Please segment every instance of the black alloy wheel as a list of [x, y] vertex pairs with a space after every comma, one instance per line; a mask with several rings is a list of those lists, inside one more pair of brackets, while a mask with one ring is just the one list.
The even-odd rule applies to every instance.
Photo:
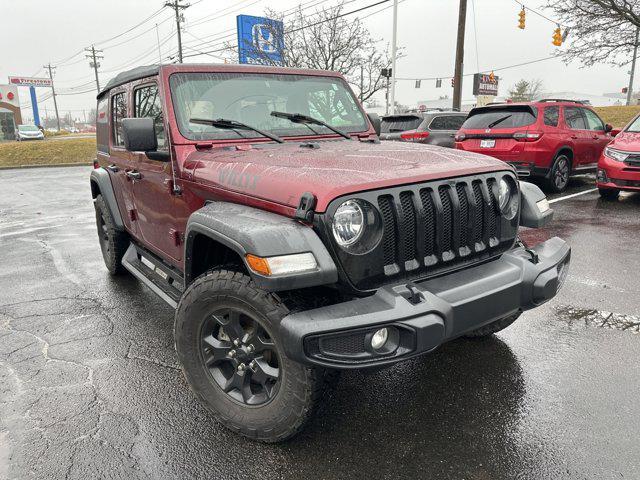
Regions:
[[225, 308], [214, 312], [203, 324], [201, 335], [201, 357], [203, 364], [217, 385], [230, 397], [236, 401], [246, 405], [261, 405], [269, 402], [276, 395], [280, 377], [280, 360], [274, 342], [261, 324], [247, 312], [243, 312], [236, 309]]

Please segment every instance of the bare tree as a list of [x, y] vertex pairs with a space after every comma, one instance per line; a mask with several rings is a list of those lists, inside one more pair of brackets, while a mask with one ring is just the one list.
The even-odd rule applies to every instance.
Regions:
[[559, 52], [567, 62], [577, 60], [587, 67], [599, 63], [606, 63], [619, 66], [630, 63], [636, 36], [636, 29], [640, 28], [640, 2], [627, 0], [549, 0], [546, 7], [554, 11], [555, 15], [564, 27], [570, 31], [570, 45], [566, 51]]
[[537, 98], [543, 90], [543, 83], [540, 79], [526, 80], [522, 79], [515, 84], [509, 91], [509, 97], [512, 101], [519, 102], [531, 101]]
[[[286, 17], [283, 13], [268, 8], [264, 15], [272, 20], [285, 22], [284, 43], [281, 49], [282, 62], [275, 62], [273, 56], [265, 52], [252, 43], [242, 46], [253, 58], [253, 63], [269, 65], [276, 64], [291, 67], [329, 70], [341, 72], [353, 87], [362, 102], [366, 101], [380, 90], [386, 87], [386, 79], [381, 76], [381, 70], [392, 65], [387, 47], [383, 50], [376, 47], [376, 42], [360, 19], [340, 16], [343, 12], [343, 2], [310, 15], [299, 8], [294, 12], [288, 13]], [[227, 56], [237, 56], [237, 45], [226, 44]], [[275, 31], [280, 27], [274, 23], [271, 29]]]

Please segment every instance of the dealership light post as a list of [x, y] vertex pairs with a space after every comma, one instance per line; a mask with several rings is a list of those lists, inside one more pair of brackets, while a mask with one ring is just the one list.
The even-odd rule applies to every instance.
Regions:
[[391, 73], [390, 98], [391, 110], [391, 115], [395, 115], [395, 97], [396, 75], [397, 42], [397, 14], [398, 0], [394, 0], [393, 9], [393, 19], [392, 42], [392, 50], [391, 54], [392, 58]]

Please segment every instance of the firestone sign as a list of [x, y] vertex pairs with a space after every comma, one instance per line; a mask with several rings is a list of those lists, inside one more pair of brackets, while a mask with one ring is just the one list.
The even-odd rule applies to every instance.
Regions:
[[499, 77], [488, 74], [474, 74], [473, 85], [473, 96], [479, 96], [483, 95], [488, 96], [498, 96]]
[[19, 86], [40, 87], [52, 87], [52, 80], [48, 78], [21, 77], [9, 77], [9, 83], [13, 85]]

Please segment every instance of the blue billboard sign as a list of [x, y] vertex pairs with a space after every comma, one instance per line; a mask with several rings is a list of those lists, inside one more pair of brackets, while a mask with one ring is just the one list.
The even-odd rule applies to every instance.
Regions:
[[283, 22], [267, 18], [245, 15], [237, 15], [237, 22], [238, 50], [240, 64], [269, 64], [282, 65], [282, 54], [284, 46], [284, 29]]

